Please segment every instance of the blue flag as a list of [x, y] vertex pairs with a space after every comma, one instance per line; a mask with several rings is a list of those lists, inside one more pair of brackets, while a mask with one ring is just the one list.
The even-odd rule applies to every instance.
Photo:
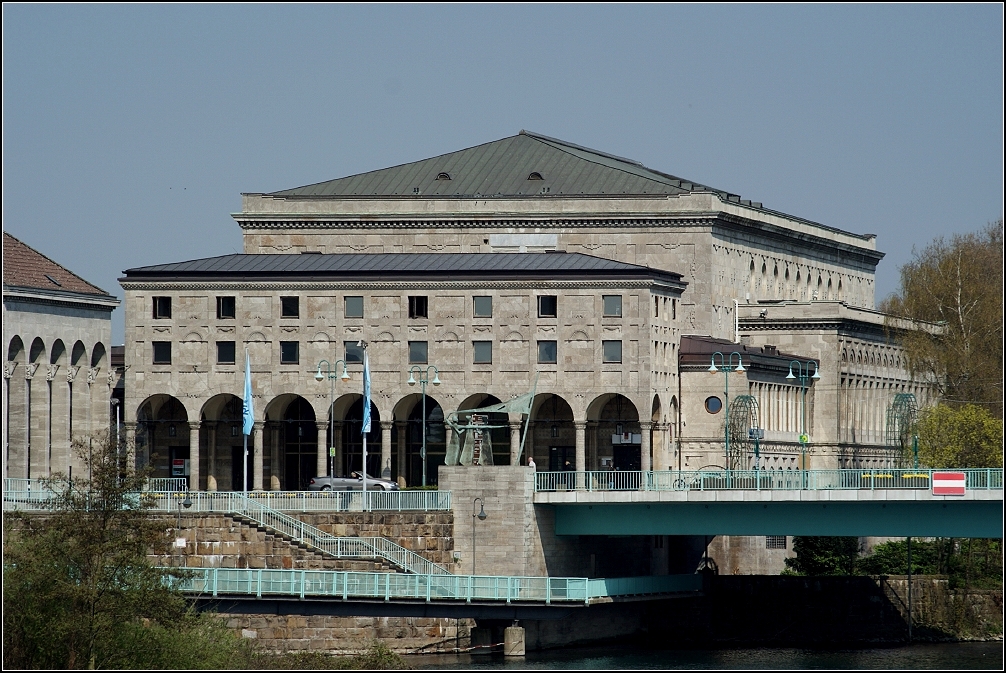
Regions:
[[369, 360], [366, 348], [364, 348], [363, 357], [363, 416], [362, 433], [367, 435], [371, 430], [371, 385], [369, 365]]
[[251, 435], [254, 425], [254, 417], [251, 376], [250, 371], [250, 360], [247, 348], [246, 351], [246, 365], [244, 389], [243, 402], [243, 435]]

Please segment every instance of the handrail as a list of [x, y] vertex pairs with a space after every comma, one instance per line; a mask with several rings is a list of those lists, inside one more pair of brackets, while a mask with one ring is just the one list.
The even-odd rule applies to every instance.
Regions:
[[535, 477], [535, 491], [654, 491], [759, 490], [826, 490], [891, 489], [930, 489], [934, 472], [964, 472], [967, 490], [1003, 490], [1003, 468], [972, 468], [956, 470], [943, 470], [898, 468], [892, 469], [786, 470], [648, 471], [590, 471], [582, 472], [566, 471], [536, 472]]
[[212, 568], [187, 569], [185, 578], [167, 578], [168, 582], [185, 593], [216, 597], [221, 595], [290, 596], [301, 599], [306, 597], [355, 598], [391, 600], [454, 601], [481, 601], [553, 603], [589, 603], [593, 599], [616, 596], [695, 592], [701, 591], [703, 578], [699, 575], [681, 575], [594, 579], [571, 577], [525, 577], [375, 573], [346, 571]]

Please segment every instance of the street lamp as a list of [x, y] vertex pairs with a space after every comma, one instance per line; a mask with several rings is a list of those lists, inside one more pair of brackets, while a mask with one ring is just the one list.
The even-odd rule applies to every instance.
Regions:
[[[434, 365], [428, 365], [425, 369], [418, 365], [414, 365], [409, 370], [410, 376], [407, 382], [409, 386], [414, 386], [418, 380], [414, 377], [414, 372], [419, 372], [419, 377], [418, 381], [421, 385], [422, 389], [422, 445], [421, 449], [422, 469], [422, 486], [425, 488], [427, 484], [427, 463], [426, 440], [426, 387], [429, 382], [429, 372], [433, 369], [434, 375], [432, 382], [435, 386], [440, 385], [439, 374], [438, 368]], [[485, 519], [484, 512], [481, 518]]]
[[[729, 393], [728, 395], [729, 374], [731, 370], [737, 372], [745, 372], [746, 370], [743, 366], [741, 353], [735, 351], [726, 356], [721, 352], [714, 353], [711, 358], [711, 364], [708, 370], [711, 373], [723, 372], [725, 376], [724, 405], [725, 415], [725, 469], [729, 472], [730, 468], [729, 457], [729, 434], [730, 430], [729, 421]], [[735, 368], [733, 366], [733, 360], [735, 355], [737, 359], [737, 364]], [[719, 356], [720, 364], [716, 365], [716, 357]]]
[[183, 506], [186, 510], [192, 507], [193, 503], [191, 499], [188, 491], [186, 491], [184, 500], [178, 501], [178, 515], [176, 525], [176, 529], [180, 529], [180, 523], [181, 513]]
[[[344, 360], [338, 360], [333, 364], [323, 358], [318, 364], [315, 379], [320, 382], [327, 377], [330, 381], [331, 385], [330, 398], [330, 430], [329, 434], [330, 440], [330, 445], [328, 448], [328, 462], [329, 467], [328, 471], [330, 476], [334, 476], [334, 465], [335, 447], [331, 445], [335, 442], [334, 427], [334, 391], [337, 365], [341, 363], [343, 367], [341, 376], [337, 377], [345, 381], [349, 380], [350, 376], [347, 370], [346, 364]], [[325, 372], [323, 375], [322, 362], [325, 366]]]
[[[791, 360], [786, 380], [799, 380], [802, 389], [801, 402], [801, 432], [799, 439], [801, 446], [801, 468], [804, 473], [804, 486], [806, 486], [806, 447], [809, 442], [809, 437], [807, 433], [806, 416], [806, 391], [808, 379], [816, 380], [820, 379], [817, 362], [812, 360], [801, 362], [797, 360]], [[794, 365], [796, 365], [796, 375], [794, 375]], [[809, 372], [813, 365], [813, 375]]]
[[[476, 517], [479, 521], [483, 521], [488, 517], [484, 510], [484, 500], [480, 497], [476, 497], [473, 501], [473, 507], [472, 546], [472, 575], [475, 576], [475, 550], [476, 546], [475, 527], [475, 523]], [[474, 511], [475, 503], [479, 503], [480, 511], [476, 514]]]

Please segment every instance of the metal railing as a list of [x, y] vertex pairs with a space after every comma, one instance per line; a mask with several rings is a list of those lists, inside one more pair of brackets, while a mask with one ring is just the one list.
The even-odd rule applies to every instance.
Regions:
[[[265, 491], [248, 493], [248, 497], [278, 511], [297, 512], [419, 511], [451, 511], [451, 491], [416, 490], [412, 491], [368, 491], [365, 498], [362, 491]], [[12, 509], [17, 503], [30, 508], [52, 500], [64, 484], [36, 479], [9, 478], [4, 481], [5, 509]], [[159, 478], [147, 480], [143, 491], [155, 494], [185, 492], [188, 480], [184, 478]], [[227, 496], [233, 492], [227, 491], [207, 492]]]
[[866, 469], [811, 470], [651, 471], [647, 472], [635, 471], [538, 472], [535, 476], [535, 492], [572, 491], [628, 491], [749, 490], [823, 490], [930, 489], [933, 472], [963, 472], [968, 490], [1003, 489], [1003, 468], [975, 468], [958, 470], [892, 469], [874, 470]]
[[[382, 537], [335, 537], [301, 520], [267, 506], [253, 497], [245, 497], [242, 493], [220, 492], [187, 492], [191, 504], [185, 512], [236, 514], [274, 531], [298, 543], [302, 543], [323, 553], [340, 559], [375, 558], [383, 559], [410, 573], [429, 575], [450, 575], [448, 571], [418, 554]], [[155, 494], [152, 510], [173, 513], [178, 512], [181, 494]]]
[[184, 593], [212, 597], [225, 595], [264, 596], [323, 597], [347, 599], [449, 601], [532, 602], [550, 604], [554, 602], [581, 602], [587, 604], [592, 599], [623, 595], [638, 595], [701, 591], [702, 579], [699, 575], [675, 576], [659, 576], [601, 579], [546, 577], [469, 576], [350, 572], [344, 571], [202, 568], [185, 570], [187, 577], [168, 581]]

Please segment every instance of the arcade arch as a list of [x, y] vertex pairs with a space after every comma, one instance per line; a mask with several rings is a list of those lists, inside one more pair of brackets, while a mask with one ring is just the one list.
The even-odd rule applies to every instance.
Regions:
[[181, 477], [189, 475], [192, 467], [189, 463], [190, 450], [188, 414], [183, 404], [175, 397], [165, 394], [156, 394], [144, 400], [137, 409], [136, 448], [137, 467], [140, 468], [148, 464], [152, 465], [154, 478]]
[[641, 453], [642, 438], [638, 412], [635, 405], [625, 396], [615, 393], [606, 393], [595, 398], [587, 407], [587, 420], [596, 427], [598, 459], [603, 463], [605, 459], [610, 458], [613, 470], [641, 470], [643, 464]]
[[[576, 435], [573, 412], [569, 403], [561, 396], [551, 393], [537, 394], [532, 404], [529, 436], [526, 441], [525, 453], [534, 457], [536, 464], [541, 466], [542, 470], [556, 471], [565, 469], [567, 460], [572, 468], [578, 468], [575, 455]], [[588, 447], [588, 465], [596, 464], [596, 447]]]

